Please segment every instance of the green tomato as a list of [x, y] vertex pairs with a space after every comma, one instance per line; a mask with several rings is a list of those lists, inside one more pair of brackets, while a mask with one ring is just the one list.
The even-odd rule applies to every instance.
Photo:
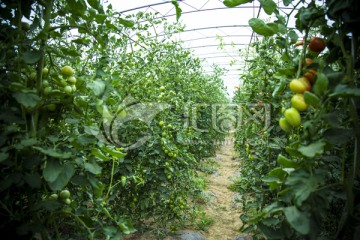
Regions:
[[76, 85], [71, 85], [72, 91], [75, 92], [77, 90]]
[[292, 127], [283, 116], [281, 119], [280, 117], [279, 124], [280, 128], [284, 131], [286, 132], [290, 132], [292, 129]]
[[48, 68], [44, 67], [42, 70], [42, 75], [46, 76], [48, 73], [49, 72]]
[[60, 82], [60, 86], [66, 87], [65, 86], [67, 85], [67, 81], [65, 79], [61, 79]]
[[65, 189], [66, 190], [62, 190], [60, 193], [60, 197], [63, 199], [68, 199], [70, 196], [70, 191]]
[[165, 87], [163, 86], [161, 86], [160, 89], [160, 91], [165, 91]]
[[49, 111], [55, 111], [56, 109], [56, 104], [49, 104], [46, 106]]
[[164, 126], [164, 121], [159, 121], [158, 125], [161, 127]]
[[67, 197], [64, 201], [65, 204], [70, 205], [71, 204], [71, 200], [68, 198]]
[[37, 77], [37, 73], [35, 72], [31, 72], [30, 77], [31, 80], [35, 80]]
[[75, 84], [77, 80], [76, 79], [75, 77], [71, 76], [67, 78], [67, 82], [69, 82], [71, 84]]
[[65, 86], [64, 88], [64, 92], [68, 94], [72, 93], [72, 91], [73, 91], [71, 86]]
[[303, 94], [295, 94], [291, 99], [291, 103], [292, 107], [296, 108], [299, 111], [305, 111], [308, 107], [309, 106], [305, 103], [304, 96]]
[[74, 69], [72, 67], [68, 66], [64, 66], [61, 70], [61, 73], [66, 76], [72, 76], [74, 73]]
[[58, 198], [58, 194], [54, 193], [53, 195], [52, 193], [49, 197], [50, 200], [57, 200]]
[[46, 86], [48, 87], [45, 87], [44, 92], [45, 95], [47, 95], [51, 93], [52, 89], [50, 86]]
[[43, 80], [43, 87], [45, 87], [49, 86], [49, 82], [47, 80]]
[[301, 124], [301, 119], [300, 114], [296, 108], [292, 107], [286, 110], [285, 109], [284, 115], [286, 120], [291, 126], [296, 127], [300, 126]]

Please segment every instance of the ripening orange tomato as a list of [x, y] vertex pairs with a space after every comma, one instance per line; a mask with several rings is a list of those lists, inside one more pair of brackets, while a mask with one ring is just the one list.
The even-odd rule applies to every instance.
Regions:
[[298, 80], [302, 82], [305, 86], [306, 87], [306, 91], [310, 91], [312, 87], [311, 83], [310, 82], [306, 77], [300, 77]]
[[304, 63], [305, 66], [309, 66], [314, 63], [313, 59], [309, 58], [305, 58]]
[[295, 92], [296, 93], [302, 93], [311, 89], [311, 85], [309, 81], [304, 77], [296, 79], [294, 79], [290, 82], [289, 86], [291, 91]]
[[311, 69], [307, 71], [304, 75], [304, 77], [308, 79], [312, 84], [315, 82], [316, 76], [318, 74], [316, 70], [315, 69]]

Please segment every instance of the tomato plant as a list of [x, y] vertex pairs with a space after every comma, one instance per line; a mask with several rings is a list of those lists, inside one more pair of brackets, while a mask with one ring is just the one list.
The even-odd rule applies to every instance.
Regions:
[[[201, 192], [196, 181], [196, 168], [202, 158], [214, 154], [216, 148], [212, 141], [221, 140], [226, 136], [215, 131], [200, 132], [184, 125], [185, 118], [197, 118], [199, 128], [211, 128], [211, 107], [192, 112], [186, 110], [195, 104], [202, 103], [209, 106], [214, 103], [228, 103], [220, 69], [215, 69], [214, 74], [204, 74], [200, 60], [195, 57], [179, 43], [169, 40], [172, 34], [182, 30], [182, 25], [171, 25], [154, 14], [141, 12], [124, 17], [112, 9], [111, 4], [106, 8], [98, 1], [83, 0], [55, 1], [12, 1], [6, 0], [1, 3], [0, 27], [1, 73], [1, 87], [0, 94], [2, 101], [0, 158], [1, 170], [1, 229], [20, 239], [40, 238], [45, 239], [68, 239], [72, 238], [101, 239], [117, 239], [138, 229], [152, 228], [159, 232], [167, 232], [172, 225], [180, 226], [189, 223], [190, 215], [198, 211], [192, 202]], [[154, 26], [165, 29], [169, 36], [163, 41], [147, 39]], [[135, 33], [138, 39], [135, 44], [129, 36]], [[29, 28], [23, 22], [26, 18]], [[143, 116], [135, 115], [142, 111]]]
[[[244, 84], [238, 91], [235, 98], [249, 101], [254, 98], [254, 92], [272, 93], [272, 98], [266, 100], [272, 107], [273, 117], [278, 121], [268, 130], [270, 137], [263, 141], [256, 135], [256, 128], [251, 129], [253, 133], [244, 130], [237, 133], [237, 149], [243, 159], [240, 176], [235, 182], [240, 193], [244, 195], [242, 208], [245, 213], [240, 216], [245, 224], [241, 229], [253, 233], [256, 239], [316, 239], [321, 237], [339, 239], [359, 239], [358, 231], [360, 224], [357, 206], [359, 177], [358, 173], [360, 160], [359, 147], [359, 75], [359, 32], [355, 25], [360, 23], [356, 15], [360, 6], [354, 1], [345, 2], [330, 0], [320, 4], [315, 1], [309, 1], [299, 8], [296, 14], [284, 14], [268, 1], [259, 1], [266, 13], [275, 15], [276, 19], [273, 23], [266, 23], [259, 19], [250, 19], [249, 23], [255, 33], [265, 36], [262, 40], [253, 44], [255, 54], [251, 56], [251, 61], [242, 77]], [[284, 5], [300, 6], [301, 1], [284, 1]], [[286, 25], [295, 19], [295, 29]], [[304, 45], [297, 44], [300, 35]], [[235, 6], [244, 3], [231, 1]], [[308, 79], [306, 85], [301, 79]], [[254, 78], [254, 70], [259, 78]], [[248, 201], [249, 196], [256, 201]], [[264, 49], [271, 52], [270, 57]], [[300, 112], [294, 108], [306, 110]], [[252, 144], [245, 148], [247, 142]], [[272, 154], [267, 154], [270, 148]]]

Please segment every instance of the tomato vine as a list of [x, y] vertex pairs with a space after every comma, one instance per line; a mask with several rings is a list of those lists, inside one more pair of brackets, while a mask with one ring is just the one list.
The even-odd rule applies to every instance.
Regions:
[[[259, 19], [250, 19], [249, 24], [256, 33], [264, 36], [263, 40], [252, 44], [255, 52], [245, 73], [241, 76], [245, 84], [236, 93], [235, 102], [248, 102], [254, 99], [255, 93], [263, 93], [264, 97], [257, 100], [272, 105], [272, 126], [266, 130], [268, 135], [265, 142], [261, 125], [253, 123], [253, 131], [242, 130], [236, 134], [237, 148], [244, 160], [240, 177], [234, 183], [243, 195], [243, 207], [245, 211], [241, 218], [245, 224], [243, 230], [255, 233], [256, 239], [264, 236], [268, 239], [317, 239], [321, 237], [333, 237], [337, 239], [355, 239], [359, 237], [358, 199], [359, 167], [359, 154], [358, 150], [359, 126], [359, 96], [358, 57], [359, 53], [358, 40], [358, 31], [353, 24], [360, 21], [354, 14], [359, 9], [356, 2], [326, 1], [322, 4], [312, 1], [283, 1], [284, 5], [299, 6], [295, 18], [295, 29], [288, 27], [290, 15], [282, 16], [276, 6], [271, 8], [273, 1], [259, 1], [267, 14], [275, 14], [277, 20], [272, 23], [266, 23]], [[244, 3], [243, 1], [224, 1], [233, 2], [232, 6]], [[265, 96], [272, 93], [272, 99]]]

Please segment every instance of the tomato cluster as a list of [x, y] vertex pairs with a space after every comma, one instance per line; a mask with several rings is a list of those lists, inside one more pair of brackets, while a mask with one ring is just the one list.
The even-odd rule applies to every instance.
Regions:
[[60, 194], [54, 193], [49, 196], [49, 200], [55, 201], [59, 200], [59, 195], [60, 197], [61, 202], [67, 205], [70, 205], [72, 201], [70, 198], [71, 193], [70, 192], [69, 190], [65, 189], [63, 190], [59, 193]]
[[[61, 75], [53, 75], [54, 84], [58, 86], [64, 93], [69, 94], [70, 94], [76, 91], [76, 85], [77, 79], [73, 76], [75, 72], [73, 68], [70, 66], [64, 66], [61, 70]], [[53, 92], [53, 86], [52, 88], [47, 80], [43, 80], [44, 94], [44, 95], [48, 95]], [[43, 76], [46, 76], [48, 73], [48, 69], [44, 68], [42, 72], [43, 72]]]
[[[305, 100], [304, 95], [305, 91], [311, 91], [316, 81], [318, 73], [314, 67], [314, 60], [310, 57], [306, 57], [303, 62], [302, 76], [291, 80], [289, 84], [290, 89], [294, 94], [291, 99], [291, 107], [283, 111], [285, 116], [280, 118], [279, 123], [280, 128], [286, 132], [290, 132], [294, 127], [299, 127], [301, 124], [301, 119], [300, 112], [306, 111], [308, 109], [308, 105]], [[308, 44], [308, 48], [310, 56], [314, 53], [318, 54], [324, 50], [326, 46], [324, 39], [317, 37], [313, 37]], [[296, 44], [297, 47], [300, 44]]]

